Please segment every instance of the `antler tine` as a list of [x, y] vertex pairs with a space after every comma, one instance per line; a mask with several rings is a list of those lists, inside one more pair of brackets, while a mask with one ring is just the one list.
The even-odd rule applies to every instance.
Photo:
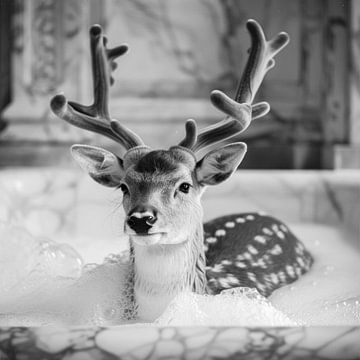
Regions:
[[94, 101], [92, 105], [87, 106], [71, 101], [68, 102], [64, 95], [56, 95], [51, 101], [50, 105], [53, 112], [60, 118], [77, 127], [104, 135], [121, 144], [126, 150], [136, 146], [144, 144], [140, 137], [135, 134], [117, 121], [110, 118], [108, 106], [109, 92], [109, 88], [114, 82], [111, 73], [116, 67], [115, 59], [128, 51], [127, 45], [123, 45], [110, 49], [106, 49], [107, 39], [102, 33], [102, 29], [100, 25], [93, 25], [90, 29], [90, 43], [92, 66]]
[[216, 144], [225, 140], [229, 144], [229, 138], [237, 135], [246, 129], [249, 125], [251, 120], [265, 115], [270, 109], [268, 102], [262, 102], [252, 105], [255, 96], [267, 72], [275, 65], [274, 56], [286, 46], [289, 40], [289, 36], [285, 32], [280, 33], [268, 42], [260, 25], [254, 20], [247, 21], [247, 28], [251, 37], [251, 46], [248, 59], [235, 96], [234, 100], [229, 97], [221, 91], [215, 90], [211, 93], [210, 99], [214, 106], [227, 115], [223, 120], [200, 131], [197, 137], [197, 141], [191, 148], [194, 152], [198, 152], [205, 147]]
[[268, 71], [275, 66], [274, 56], [286, 46], [289, 40], [289, 35], [283, 31], [267, 42], [264, 33], [260, 25], [254, 20], [248, 20], [247, 24], [247, 28], [251, 37], [252, 46], [251, 47], [248, 61], [239, 84], [235, 99], [239, 103], [252, 103], [255, 96], [262, 82], [264, 77]]
[[184, 139], [179, 143], [179, 146], [182, 146], [191, 149], [195, 144], [197, 140], [197, 128], [195, 120], [191, 119], [188, 119], [185, 125], [186, 135]]

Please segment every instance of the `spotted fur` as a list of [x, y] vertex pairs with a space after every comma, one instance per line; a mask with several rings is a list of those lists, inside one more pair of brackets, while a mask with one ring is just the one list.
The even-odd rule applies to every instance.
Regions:
[[313, 258], [300, 241], [284, 224], [272, 217], [256, 213], [246, 213], [224, 216], [211, 221], [204, 224], [204, 238], [206, 261], [206, 274], [209, 292], [216, 294], [223, 290], [239, 286], [255, 288], [264, 296], [269, 296], [275, 290], [280, 287], [293, 282], [310, 269], [313, 263]]

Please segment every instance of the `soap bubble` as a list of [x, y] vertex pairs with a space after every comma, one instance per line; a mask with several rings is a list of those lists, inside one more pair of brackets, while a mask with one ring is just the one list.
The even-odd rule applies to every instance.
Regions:
[[156, 324], [162, 326], [256, 326], [293, 326], [297, 324], [288, 317], [272, 306], [270, 302], [262, 296], [254, 289], [240, 287], [224, 291], [218, 295], [200, 295], [189, 292], [185, 292], [178, 295], [161, 316], [156, 320]]
[[[132, 261], [128, 250], [118, 254], [109, 254], [102, 264], [83, 264], [80, 256], [70, 245], [57, 243], [48, 239], [34, 237], [25, 229], [0, 222], [0, 322], [2, 326], [19, 325], [28, 326], [57, 324], [74, 325], [120, 325], [139, 321], [136, 317], [136, 308], [133, 300]], [[254, 289], [240, 288], [227, 290], [218, 295], [201, 295], [190, 293], [180, 293], [155, 323], [155, 325], [173, 325], [284, 326], [297, 324], [306, 325], [360, 325], [360, 286], [351, 276], [357, 273], [360, 256], [351, 249], [347, 249], [341, 238], [332, 241], [327, 237], [328, 246], [317, 249], [315, 245], [311, 248], [315, 261], [312, 270], [292, 284], [276, 290], [270, 298], [271, 303], [260, 295]]]
[[[9, 292], [2, 297], [0, 303], [0, 322], [4, 325], [47, 325], [52, 324], [81, 325], [94, 325], [99, 326], [123, 324], [136, 321], [136, 307], [133, 300], [133, 289], [131, 259], [128, 250], [118, 254], [110, 254], [102, 264], [88, 264], [83, 267], [79, 254], [68, 245], [56, 243], [47, 239], [33, 237], [25, 229], [3, 226], [1, 232], [0, 263], [3, 271], [0, 275], [1, 287]], [[155, 325], [268, 325], [292, 325], [296, 324], [277, 310], [254, 289], [244, 288], [237, 288], [224, 291], [219, 295], [198, 295], [190, 293], [181, 293], [157, 321]]]
[[0, 312], [3, 318], [5, 313], [14, 314], [13, 317], [23, 318], [22, 313], [37, 312], [48, 318], [46, 300], [50, 295], [56, 297], [56, 291], [71, 283], [81, 276], [83, 262], [80, 255], [72, 248], [66, 244], [59, 244], [44, 238], [37, 238], [33, 236], [25, 229], [19, 226], [10, 225], [0, 222]]

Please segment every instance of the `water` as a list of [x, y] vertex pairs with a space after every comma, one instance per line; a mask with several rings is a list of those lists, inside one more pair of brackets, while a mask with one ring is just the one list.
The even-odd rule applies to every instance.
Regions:
[[338, 229], [317, 225], [291, 227], [302, 240], [313, 255], [315, 260], [312, 270], [294, 283], [277, 290], [269, 299], [275, 307], [299, 322], [308, 325], [360, 325], [360, 284], [358, 277], [360, 270], [360, 258], [359, 239], [355, 239], [349, 234]]
[[[55, 243], [46, 239], [34, 238], [23, 229], [0, 224], [0, 324], [4, 326], [15, 325], [45, 325], [59, 323], [70, 325], [82, 324], [93, 325], [112, 325], [128, 323], [132, 310], [129, 295], [130, 289], [127, 285], [129, 270], [129, 257], [127, 251], [120, 255], [111, 255], [101, 264], [91, 264], [83, 265], [80, 255], [68, 245]], [[188, 293], [180, 294], [157, 321], [157, 325], [203, 325], [276, 326], [301, 324], [310, 325], [341, 325], [360, 324], [360, 285], [356, 278], [360, 268], [360, 251], [351, 246], [349, 239], [344, 239], [344, 233], [328, 227], [303, 225], [293, 228], [314, 256], [315, 262], [313, 269], [295, 283], [277, 290], [270, 298], [270, 302], [251, 289], [239, 288], [234, 291], [227, 291], [218, 296], [202, 296]]]

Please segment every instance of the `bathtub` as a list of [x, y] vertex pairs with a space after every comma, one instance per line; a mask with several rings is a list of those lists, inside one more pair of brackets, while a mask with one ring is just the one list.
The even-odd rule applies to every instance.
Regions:
[[[29, 359], [45, 358], [50, 359], [95, 359], [226, 358], [308, 358], [315, 359], [356, 358], [360, 356], [360, 320], [342, 312], [338, 318], [326, 319], [319, 316], [303, 326], [291, 327], [240, 327], [236, 326], [182, 327], [163, 327], [128, 325], [114, 327], [102, 326], [67, 326], [61, 325], [41, 327], [1, 322], [3, 311], [0, 307], [0, 359], [13, 358], [14, 354], [20, 358]], [[205, 220], [236, 212], [265, 212], [286, 222], [308, 247], [315, 250], [320, 247], [328, 258], [328, 264], [315, 271], [329, 272], [327, 279], [331, 278], [331, 263], [340, 259], [343, 279], [336, 289], [339, 294], [336, 305], [341, 308], [349, 305], [346, 301], [360, 302], [360, 294], [357, 279], [360, 267], [356, 260], [360, 255], [360, 171], [317, 172], [309, 171], [239, 171], [225, 184], [207, 190], [203, 200]], [[120, 207], [121, 197], [118, 192], [98, 185], [77, 169], [41, 168], [7, 168], [0, 171], [0, 221], [19, 223], [36, 237], [48, 238], [60, 243], [68, 244], [80, 253], [85, 263], [100, 263], [109, 253], [117, 253], [127, 246], [122, 230], [123, 214]], [[306, 276], [290, 289], [279, 289], [270, 299], [283, 311], [302, 305], [323, 287], [323, 283]], [[306, 297], [302, 292], [302, 280], [309, 291]], [[291, 299], [292, 304], [282, 299]]]

